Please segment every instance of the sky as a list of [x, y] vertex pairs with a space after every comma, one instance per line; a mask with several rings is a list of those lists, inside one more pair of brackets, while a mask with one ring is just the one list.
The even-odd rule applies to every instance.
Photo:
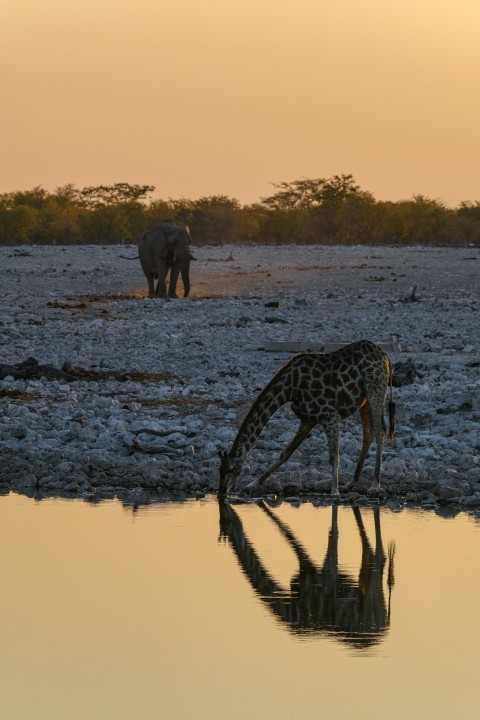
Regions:
[[124, 182], [155, 185], [154, 198], [194, 198], [224, 194], [247, 205], [275, 192], [274, 184], [305, 178], [328, 178], [336, 174], [352, 174], [359, 185], [380, 200], [403, 200], [418, 193], [456, 207], [461, 201], [480, 200], [480, 45], [480, 2], [476, 0], [252, 0], [0, 0], [0, 193], [42, 187], [51, 190], [71, 182], [77, 187]]

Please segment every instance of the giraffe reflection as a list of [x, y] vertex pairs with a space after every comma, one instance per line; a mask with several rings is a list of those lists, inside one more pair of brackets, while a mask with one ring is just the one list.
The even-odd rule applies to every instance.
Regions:
[[268, 572], [245, 535], [242, 522], [232, 506], [219, 498], [220, 522], [220, 537], [229, 541], [244, 573], [253, 588], [273, 614], [295, 634], [327, 634], [358, 648], [367, 648], [379, 642], [383, 637], [390, 623], [390, 599], [394, 580], [393, 575], [394, 543], [390, 544], [388, 552], [388, 607], [383, 586], [383, 577], [386, 559], [381, 536], [379, 508], [374, 509], [375, 547], [370, 544], [359, 508], [352, 507], [360, 537], [362, 549], [361, 567], [358, 579], [338, 570], [338, 507], [334, 505], [326, 555], [322, 567], [317, 566], [286, 524], [263, 501], [258, 503], [259, 508], [277, 525], [282, 535], [296, 554], [299, 566], [298, 573], [292, 578], [290, 592], [281, 586]]

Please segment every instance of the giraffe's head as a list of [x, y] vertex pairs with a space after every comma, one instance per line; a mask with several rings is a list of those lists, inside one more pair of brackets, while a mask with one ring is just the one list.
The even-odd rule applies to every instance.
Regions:
[[230, 489], [234, 484], [240, 474], [243, 462], [243, 456], [236, 456], [226, 451], [219, 451], [220, 463], [220, 476], [218, 494], [220, 496], [227, 495]]

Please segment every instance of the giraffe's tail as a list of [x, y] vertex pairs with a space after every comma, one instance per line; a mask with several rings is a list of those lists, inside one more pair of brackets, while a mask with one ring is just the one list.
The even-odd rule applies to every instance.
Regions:
[[393, 400], [393, 374], [391, 362], [389, 367], [390, 373], [389, 381], [390, 393], [390, 398], [388, 404], [389, 425], [388, 434], [388, 438], [390, 443], [392, 447], [396, 447], [395, 422], [395, 412], [396, 408], [395, 403]]

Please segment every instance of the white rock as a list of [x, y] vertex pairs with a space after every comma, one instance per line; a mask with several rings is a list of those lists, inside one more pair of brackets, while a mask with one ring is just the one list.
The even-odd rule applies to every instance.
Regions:
[[[461, 249], [431, 250], [427, 255], [416, 248], [364, 248], [310, 247], [300, 248], [284, 247], [234, 248], [235, 263], [208, 263], [208, 258], [225, 258], [225, 248], [198, 248], [196, 267], [212, 273], [212, 265], [233, 281], [239, 271], [249, 277], [251, 298], [192, 300], [164, 303], [142, 300], [116, 300], [109, 305], [113, 311], [105, 321], [47, 306], [48, 300], [89, 293], [121, 293], [134, 287], [145, 288], [139, 265], [118, 263], [118, 246], [95, 248], [66, 248], [62, 253], [72, 264], [68, 273], [51, 272], [54, 248], [38, 247], [26, 274], [8, 272], [8, 248], [0, 248], [0, 276], [4, 295], [0, 298], [1, 352], [3, 362], [20, 362], [30, 354], [59, 368], [66, 359], [74, 366], [165, 373], [165, 380], [76, 382], [66, 383], [59, 380], [0, 381], [0, 390], [30, 392], [31, 401], [2, 397], [0, 452], [13, 450], [17, 461], [31, 463], [31, 474], [54, 487], [59, 469], [75, 464], [79, 474], [89, 461], [97, 464], [112, 486], [137, 479], [186, 487], [193, 482], [214, 489], [218, 478], [218, 449], [228, 449], [254, 398], [289, 356], [285, 354], [254, 352], [247, 348], [269, 339], [328, 341], [360, 338], [388, 339], [388, 327], [401, 331], [400, 344], [414, 354], [421, 375], [414, 385], [396, 389], [398, 449], [385, 452], [385, 468], [394, 483], [399, 472], [405, 480], [444, 475], [459, 488], [466, 478], [471, 486], [478, 476], [480, 380], [477, 367], [466, 362], [465, 355], [477, 352], [478, 317], [471, 304], [478, 294], [478, 279], [466, 275]], [[290, 440], [299, 423], [286, 408], [273, 417], [249, 458], [252, 473], [265, 468]], [[304, 468], [317, 468], [318, 477], [329, 477], [326, 441], [319, 428], [274, 477], [303, 479], [313, 474]], [[408, 286], [366, 282], [354, 268], [375, 253], [382, 257], [375, 264], [412, 268]], [[341, 476], [351, 477], [361, 443], [361, 428], [357, 416], [341, 425]], [[305, 288], [291, 286], [298, 266], [307, 269], [312, 266], [327, 268]], [[127, 453], [135, 437], [148, 446], [163, 444], [173, 456]], [[422, 305], [397, 302], [420, 279]], [[132, 434], [136, 430], [148, 427], [176, 433], [165, 438]], [[258, 265], [274, 276], [267, 287], [265, 275], [254, 273]], [[265, 308], [265, 300], [279, 300], [279, 311]], [[267, 316], [281, 317], [290, 324], [265, 323]], [[11, 456], [0, 467], [4, 478], [10, 473]], [[364, 471], [372, 474], [374, 443]], [[19, 426], [23, 437], [12, 437], [8, 428]], [[469, 401], [473, 411], [457, 410]], [[435, 354], [420, 354], [427, 345]], [[250, 319], [238, 328], [241, 317]]]

